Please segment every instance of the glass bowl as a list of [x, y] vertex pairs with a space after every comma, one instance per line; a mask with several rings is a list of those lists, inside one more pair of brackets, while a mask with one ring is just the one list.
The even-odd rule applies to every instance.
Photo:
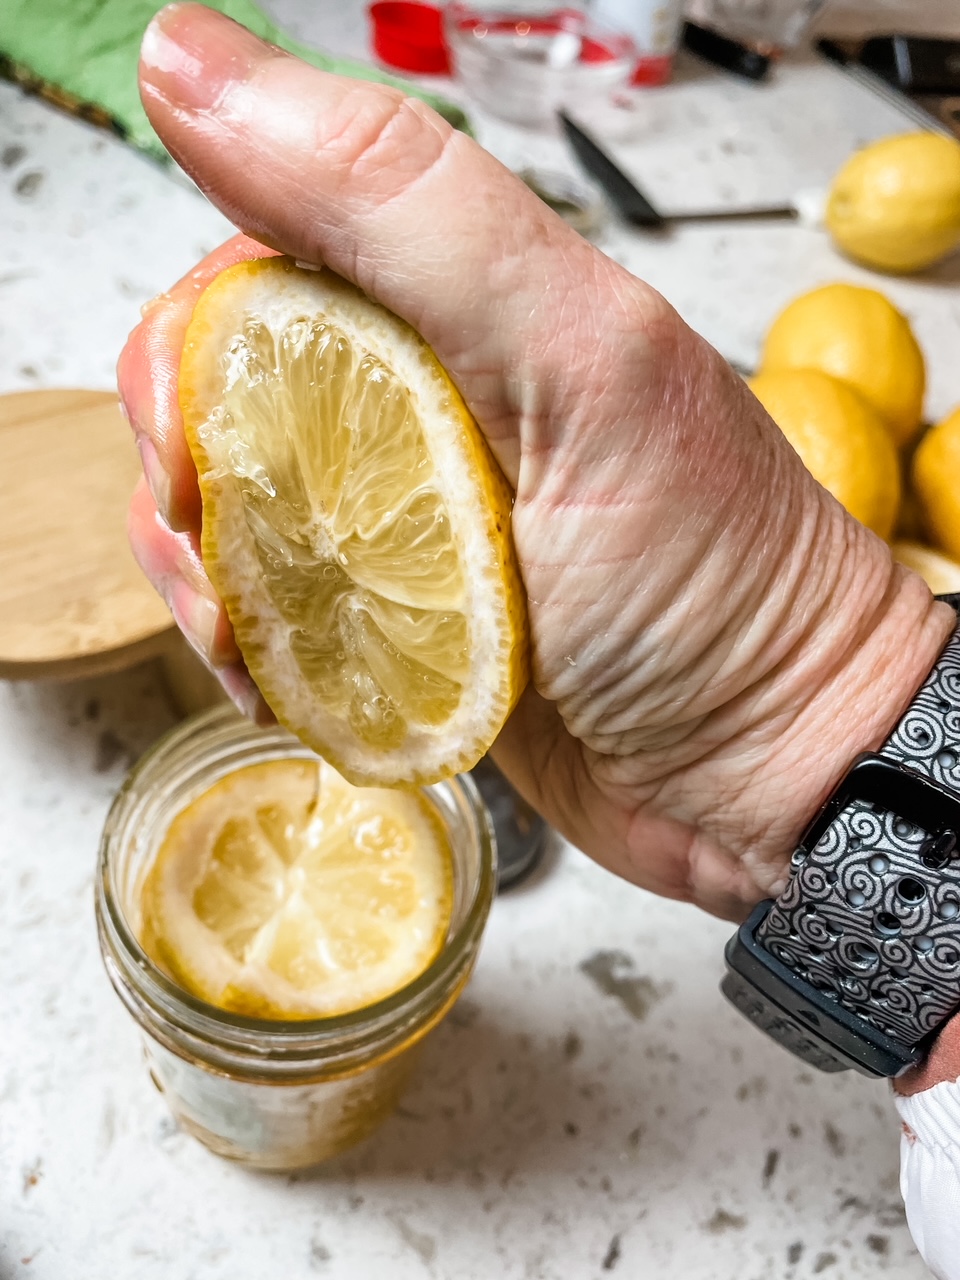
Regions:
[[445, 30], [455, 76], [473, 100], [490, 113], [517, 124], [535, 127], [551, 124], [558, 108], [573, 108], [606, 95], [627, 84], [636, 60], [636, 50], [630, 36], [602, 25], [580, 10], [569, 8], [557, 9], [476, 7], [454, 0], [444, 11]]

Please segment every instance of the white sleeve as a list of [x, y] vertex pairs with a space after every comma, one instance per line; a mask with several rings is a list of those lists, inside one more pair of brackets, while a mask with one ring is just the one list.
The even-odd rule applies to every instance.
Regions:
[[909, 1228], [919, 1252], [937, 1280], [960, 1280], [960, 1081], [944, 1081], [925, 1091], [909, 1097], [894, 1096], [903, 1124], [901, 1143], [901, 1187]]

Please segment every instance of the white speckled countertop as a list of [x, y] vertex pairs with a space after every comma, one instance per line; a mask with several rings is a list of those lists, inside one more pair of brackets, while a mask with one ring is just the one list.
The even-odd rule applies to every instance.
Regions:
[[[259, 1280], [266, 1276], [417, 1280], [580, 1280], [680, 1276], [687, 1280], [838, 1280], [887, 1274], [910, 1280], [926, 1275], [906, 1230], [897, 1190], [897, 1121], [884, 1084], [812, 1074], [747, 1027], [716, 992], [728, 926], [622, 885], [570, 849], [558, 847], [537, 876], [496, 903], [477, 974], [461, 1004], [430, 1041], [422, 1070], [399, 1114], [363, 1146], [315, 1174], [288, 1178], [252, 1174], [220, 1161], [175, 1129], [141, 1065], [136, 1032], [109, 987], [96, 952], [91, 886], [99, 826], [128, 763], [174, 720], [158, 674], [151, 667], [78, 685], [0, 685], [0, 1280]], [[111, 386], [114, 359], [139, 307], [229, 231], [197, 195], [115, 142], [0, 84], [0, 391], [50, 385]], [[638, 96], [634, 111], [619, 113], [607, 136], [664, 205], [790, 195], [798, 187], [821, 185], [855, 142], [903, 127], [893, 110], [825, 66], [800, 59], [767, 87], [741, 86], [689, 63], [669, 89]], [[612, 227], [602, 247], [658, 286], [731, 360], [751, 366], [766, 324], [791, 294], [834, 277], [881, 284], [912, 316], [930, 361], [930, 416], [960, 402], [958, 262], [916, 281], [878, 281], [837, 258], [821, 233], [792, 226], [689, 227], [660, 242]], [[278, 0], [271, 8], [295, 33], [344, 52], [363, 52], [363, 25], [356, 6], [322, 18], [305, 0]], [[560, 142], [478, 120], [482, 139], [511, 164], [529, 160], [573, 171]]]

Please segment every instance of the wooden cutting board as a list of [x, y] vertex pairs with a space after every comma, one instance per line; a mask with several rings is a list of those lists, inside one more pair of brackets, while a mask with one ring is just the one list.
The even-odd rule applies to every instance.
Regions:
[[157, 655], [164, 649], [174, 623], [168, 610], [141, 573], [128, 546], [125, 527], [127, 503], [140, 471], [136, 449], [114, 393], [77, 390], [49, 390], [0, 395], [0, 677], [10, 679], [74, 678], [115, 671]]

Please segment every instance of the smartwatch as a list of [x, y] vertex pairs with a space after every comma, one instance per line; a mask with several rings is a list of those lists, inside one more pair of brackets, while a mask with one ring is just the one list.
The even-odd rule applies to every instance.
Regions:
[[[790, 880], [779, 899], [761, 902], [727, 945], [722, 992], [752, 1022], [809, 1065], [830, 1073], [852, 1068], [870, 1076], [896, 1076], [921, 1059], [945, 1022], [960, 1008], [960, 622], [933, 669], [879, 752], [860, 755], [811, 823], [793, 855]], [[960, 611], [960, 594], [936, 597]]]

